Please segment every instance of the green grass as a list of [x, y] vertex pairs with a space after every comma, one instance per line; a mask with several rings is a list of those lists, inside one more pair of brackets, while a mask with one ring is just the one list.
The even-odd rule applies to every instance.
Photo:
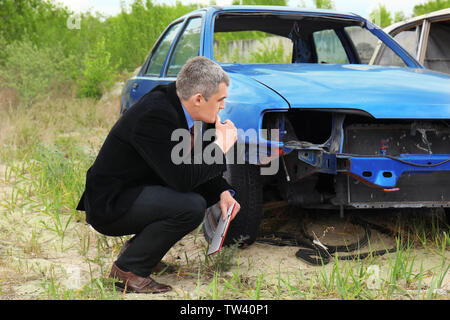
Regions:
[[[33, 103], [32, 108], [12, 110], [0, 110], [0, 215], [0, 258], [8, 273], [7, 277], [0, 272], [0, 293], [9, 298], [16, 298], [15, 289], [37, 282], [39, 291], [27, 297], [39, 299], [125, 299], [129, 296], [119, 292], [106, 276], [126, 237], [108, 237], [98, 234], [85, 223], [84, 213], [74, 210], [84, 187], [86, 171], [92, 163], [106, 135], [118, 117], [117, 101], [97, 102], [90, 99], [77, 99], [75, 93]], [[174, 261], [182, 268], [179, 274], [167, 278], [175, 288], [170, 298], [185, 299], [249, 299], [253, 300], [276, 299], [331, 299], [354, 300], [391, 299], [448, 299], [448, 294], [441, 293], [448, 280], [450, 239], [448, 228], [438, 216], [418, 215], [406, 219], [407, 223], [399, 224], [399, 237], [393, 240], [398, 250], [380, 257], [371, 256], [351, 261], [333, 260], [327, 265], [307, 269], [299, 259], [297, 269], [288, 271], [282, 262], [266, 260], [264, 266], [251, 255], [252, 249], [240, 250], [235, 246], [224, 248], [218, 255], [206, 256], [207, 248], [200, 227], [191, 234], [191, 242], [187, 248], [179, 243]], [[65, 267], [72, 264], [81, 269], [82, 280], [79, 289], [68, 288], [65, 282], [68, 277]], [[379, 266], [378, 288], [369, 287], [374, 275], [367, 271], [374, 266]], [[269, 252], [279, 248], [267, 246]]]

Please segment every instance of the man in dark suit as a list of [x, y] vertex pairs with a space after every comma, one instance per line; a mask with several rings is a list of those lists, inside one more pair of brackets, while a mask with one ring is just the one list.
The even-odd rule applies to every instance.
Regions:
[[[135, 235], [125, 245], [111, 269], [110, 277], [118, 279], [117, 285], [124, 287], [129, 291], [155, 293], [171, 290], [170, 286], [158, 283], [148, 275], [167, 266], [161, 260], [170, 248], [188, 233], [194, 230], [203, 220], [206, 208], [218, 202], [224, 218], [227, 210], [235, 201], [232, 195], [232, 188], [221, 175], [226, 169], [225, 155], [237, 140], [237, 130], [231, 121], [220, 122], [218, 112], [223, 109], [229, 83], [229, 77], [218, 64], [204, 57], [194, 57], [183, 66], [175, 82], [168, 85], [160, 85], [145, 95], [116, 122], [107, 137], [86, 177], [86, 187], [76, 209], [86, 211], [86, 220], [98, 232], [111, 236]], [[196, 120], [215, 125], [216, 139], [210, 146], [214, 147], [216, 163], [208, 164], [196, 161], [186, 161], [175, 164], [173, 151], [179, 142], [172, 139], [174, 130], [186, 130], [190, 139], [189, 131]], [[237, 213], [240, 207], [237, 202]]]

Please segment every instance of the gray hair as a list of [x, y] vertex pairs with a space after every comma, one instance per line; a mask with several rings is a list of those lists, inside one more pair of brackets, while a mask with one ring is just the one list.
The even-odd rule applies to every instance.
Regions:
[[203, 56], [198, 56], [189, 59], [181, 69], [177, 77], [176, 83], [177, 93], [181, 99], [186, 100], [198, 93], [202, 94], [205, 99], [208, 99], [219, 90], [219, 84], [223, 82], [229, 87], [230, 80], [228, 74], [215, 62]]

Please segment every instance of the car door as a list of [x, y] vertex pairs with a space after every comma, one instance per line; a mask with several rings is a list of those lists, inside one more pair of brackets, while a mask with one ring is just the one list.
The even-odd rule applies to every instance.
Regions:
[[160, 84], [166, 84], [176, 80], [176, 77], [181, 68], [189, 58], [196, 56], [201, 55], [202, 27], [203, 15], [189, 17], [185, 22], [176, 23], [169, 27], [155, 48], [146, 64], [142, 69], [140, 74], [129, 82], [130, 90], [130, 106], [138, 101], [143, 95], [151, 90], [156, 86]]
[[[135, 103], [146, 93], [153, 89], [155, 86], [169, 82], [168, 80], [163, 78], [163, 69], [167, 59], [170, 50], [174, 45], [178, 35], [183, 25], [183, 21], [179, 21], [169, 26], [160, 38], [151, 53], [148, 59], [137, 76], [129, 80], [126, 87], [124, 97], [128, 97], [126, 104], [127, 109]], [[130, 92], [127, 95], [126, 91]]]
[[188, 59], [197, 56], [202, 55], [201, 49], [202, 37], [202, 16], [195, 16], [188, 19], [183, 30], [183, 31], [170, 55], [168, 63], [165, 72], [165, 81], [174, 81], [179, 72]]

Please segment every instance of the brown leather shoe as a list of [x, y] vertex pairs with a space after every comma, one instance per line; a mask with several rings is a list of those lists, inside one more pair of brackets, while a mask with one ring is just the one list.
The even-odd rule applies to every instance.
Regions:
[[[163, 273], [169, 274], [176, 273], [179, 269], [175, 266], [161, 261], [152, 269], [152, 273], [158, 275], [165, 274]], [[119, 253], [117, 258], [117, 260], [124, 251], [128, 248], [130, 244], [130, 240], [127, 240], [124, 244]]]
[[141, 277], [131, 272], [122, 271], [114, 262], [109, 275], [109, 278], [114, 278], [120, 280], [114, 284], [121, 288], [125, 288], [127, 292], [146, 293], [163, 293], [172, 290], [172, 287], [168, 285], [158, 283], [153, 279], [149, 277]]

